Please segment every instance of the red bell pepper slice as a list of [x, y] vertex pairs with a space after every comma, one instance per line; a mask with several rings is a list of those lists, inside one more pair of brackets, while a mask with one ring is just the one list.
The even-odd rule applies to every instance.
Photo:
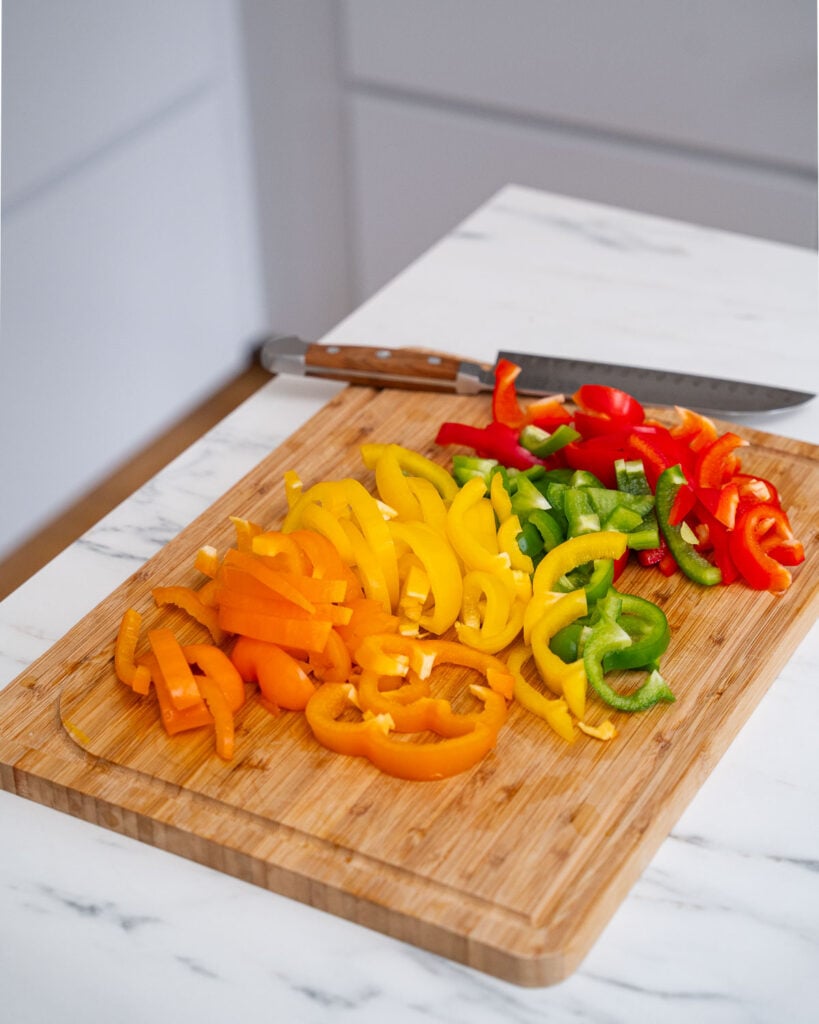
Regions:
[[483, 427], [476, 427], [468, 424], [449, 422], [442, 423], [435, 438], [436, 445], [459, 445], [472, 448], [479, 457], [496, 459], [503, 466], [524, 470], [544, 463], [519, 444], [519, 435], [517, 430], [500, 422], [494, 421]]
[[786, 515], [782, 509], [772, 504], [757, 504], [745, 511], [738, 521], [734, 530], [729, 533], [729, 547], [733, 560], [746, 583], [753, 588], [779, 593], [787, 589], [791, 582], [791, 572], [773, 556], [773, 552], [794, 541], [794, 536]]
[[748, 441], [729, 431], [707, 446], [698, 454], [694, 470], [694, 479], [697, 486], [708, 488], [720, 488], [732, 478], [740, 469], [740, 461], [734, 453], [736, 448], [748, 445]]
[[715, 424], [707, 417], [686, 408], [677, 406], [675, 408], [680, 421], [677, 425], [671, 428], [670, 432], [673, 437], [690, 448], [693, 452], [698, 452], [717, 439], [718, 435]]
[[693, 488], [688, 484], [681, 485], [677, 492], [669, 514], [669, 523], [672, 525], [679, 525], [693, 509], [697, 500], [697, 496]]
[[521, 371], [521, 367], [507, 359], [499, 359], [496, 365], [494, 373], [494, 386], [492, 400], [492, 418], [494, 422], [501, 423], [507, 426], [519, 428], [526, 423], [526, 415], [520, 405], [515, 385], [515, 381]]
[[643, 423], [645, 418], [644, 408], [633, 396], [622, 390], [605, 385], [587, 384], [578, 389], [573, 396], [573, 400], [583, 412], [605, 417], [611, 420], [618, 421], [623, 425], [628, 424], [633, 425]]

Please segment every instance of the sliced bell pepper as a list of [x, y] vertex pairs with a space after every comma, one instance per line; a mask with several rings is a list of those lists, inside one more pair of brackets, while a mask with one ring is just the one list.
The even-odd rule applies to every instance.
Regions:
[[391, 522], [390, 527], [391, 534], [397, 543], [404, 544], [417, 556], [424, 568], [429, 582], [432, 606], [430, 611], [422, 613], [418, 620], [421, 627], [439, 636], [452, 626], [460, 613], [463, 590], [461, 569], [454, 550], [447, 538], [423, 522], [413, 522]]
[[748, 442], [731, 431], [722, 435], [699, 452], [694, 469], [694, 481], [699, 488], [720, 488], [725, 484], [739, 471], [740, 463], [734, 452], [739, 447], [747, 446]]
[[265, 698], [274, 706], [290, 710], [303, 710], [316, 688], [305, 668], [304, 664], [275, 644], [243, 636], [236, 641], [231, 654], [232, 662], [245, 682], [256, 682]]
[[[415, 742], [394, 736], [392, 718], [385, 714], [364, 717], [359, 721], [345, 721], [339, 720], [346, 710], [356, 707], [356, 689], [349, 684], [325, 683], [312, 696], [305, 710], [307, 721], [317, 740], [327, 748], [342, 754], [365, 757], [377, 768], [391, 776], [414, 781], [431, 781], [447, 778], [465, 771], [476, 764], [496, 745], [498, 730], [480, 720], [465, 734], [424, 742]], [[505, 712], [505, 703], [502, 697], [487, 687], [474, 686], [473, 693], [487, 704]]]
[[373, 469], [380, 455], [385, 448], [389, 448], [395, 456], [403, 473], [411, 478], [415, 477], [431, 483], [436, 489], [442, 499], [447, 502], [451, 501], [457, 492], [457, 485], [451, 474], [442, 466], [417, 451], [396, 444], [384, 445], [371, 443], [361, 446], [362, 459], [367, 467]]
[[[781, 593], [790, 586], [792, 576], [788, 568], [772, 555], [780, 547], [794, 541], [794, 535], [786, 514], [782, 509], [774, 505], [758, 504], [750, 508], [741, 516], [734, 529], [729, 535], [729, 549], [734, 562], [746, 583], [754, 589], [767, 590], [773, 593]], [[797, 558], [801, 561], [798, 549], [792, 549]]]
[[173, 706], [178, 710], [183, 710], [188, 707], [200, 704], [202, 699], [190, 666], [174, 633], [166, 627], [160, 627], [148, 631], [147, 636], [150, 647], [161, 671]]
[[627, 649], [631, 643], [630, 635], [612, 619], [603, 618], [594, 625], [584, 647], [583, 662], [588, 683], [604, 702], [615, 709], [628, 712], [645, 711], [659, 702], [673, 702], [676, 698], [657, 669], [652, 669], [646, 681], [634, 692], [627, 694], [618, 693], [606, 680], [603, 664], [605, 658], [617, 651]]
[[444, 422], [439, 428], [434, 442], [440, 446], [455, 445], [471, 448], [482, 458], [495, 459], [503, 466], [523, 470], [542, 464], [537, 458], [520, 444], [518, 430], [503, 423], [493, 421], [483, 427], [454, 422]]
[[514, 689], [515, 700], [524, 708], [543, 720], [562, 738], [568, 742], [575, 742], [576, 732], [565, 697], [548, 698], [525, 677], [523, 667], [532, 656], [532, 650], [521, 643], [511, 651], [507, 659], [507, 665], [515, 680]]
[[658, 478], [655, 497], [658, 522], [668, 548], [675, 562], [687, 577], [704, 586], [714, 586], [722, 581], [721, 569], [704, 558], [683, 535], [681, 524], [674, 524], [670, 522], [671, 513], [678, 490], [688, 483], [680, 465], [666, 468]]
[[127, 608], [122, 617], [114, 647], [114, 668], [118, 679], [138, 694], [145, 695], [149, 692], [151, 680], [150, 672], [147, 667], [136, 663], [135, 656], [142, 620], [141, 614], [135, 608]]
[[545, 684], [556, 694], [564, 697], [571, 712], [579, 719], [583, 719], [585, 712], [587, 682], [584, 662], [580, 659], [567, 664], [553, 653], [549, 645], [552, 638], [558, 631], [586, 614], [588, 610], [585, 591], [580, 589], [563, 596], [541, 614], [532, 626], [529, 643], [539, 672]]

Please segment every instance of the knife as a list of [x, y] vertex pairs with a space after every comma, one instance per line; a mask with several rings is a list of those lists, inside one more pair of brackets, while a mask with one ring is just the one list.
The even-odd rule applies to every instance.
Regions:
[[[509, 360], [522, 367], [515, 386], [522, 395], [572, 394], [583, 384], [594, 383], [605, 384], [626, 391], [643, 403], [659, 405], [678, 405], [714, 415], [757, 413], [792, 408], [813, 399], [815, 394], [778, 387], [676, 372], [541, 355], [500, 351], [497, 358]], [[369, 387], [434, 391], [469, 395], [493, 391], [495, 366], [466, 360], [450, 355], [409, 348], [369, 347], [311, 343], [292, 335], [275, 335], [261, 345], [260, 362], [270, 373], [328, 378]]]

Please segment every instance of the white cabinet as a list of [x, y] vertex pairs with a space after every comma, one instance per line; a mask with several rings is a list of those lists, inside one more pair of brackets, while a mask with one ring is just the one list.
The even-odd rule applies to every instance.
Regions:
[[690, 0], [682, 4], [671, 0], [413, 0], [346, 0], [343, 27], [346, 58], [345, 85], [351, 126], [350, 164], [358, 294], [368, 295], [504, 183], [514, 182], [798, 245], [816, 245], [816, 8], [812, 0]]
[[235, 5], [226, 0], [149, 0], [5, 0], [3, 7], [3, 126], [2, 317], [0, 372], [0, 557], [235, 371], [267, 321], [259, 270], [240, 37]]

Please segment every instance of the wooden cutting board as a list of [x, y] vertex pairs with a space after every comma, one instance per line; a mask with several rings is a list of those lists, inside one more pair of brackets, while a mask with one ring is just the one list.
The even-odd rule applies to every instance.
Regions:
[[270, 715], [253, 700], [240, 712], [235, 759], [226, 765], [214, 753], [210, 730], [169, 739], [158, 722], [153, 697], [138, 699], [113, 677], [112, 650], [119, 619], [128, 605], [143, 611], [145, 628], [169, 623], [185, 638], [202, 636], [180, 613], [155, 609], [149, 592], [155, 584], [199, 582], [192, 559], [203, 542], [224, 550], [234, 541], [229, 515], [245, 516], [274, 529], [286, 510], [281, 474], [295, 468], [306, 483], [351, 475], [374, 487], [357, 451], [362, 441], [402, 442], [447, 463], [450, 453], [432, 445], [435, 426], [447, 419], [486, 423], [489, 400], [348, 388], [123, 584], [0, 694], [0, 784], [2, 788], [168, 850], [518, 984], [546, 986], [573, 972], [672, 826], [817, 617], [818, 447], [741, 428], [753, 446], [743, 451], [744, 468], [775, 480], [808, 556], [783, 598], [735, 586], [703, 590], [684, 579], [629, 567], [619, 589], [647, 596], [666, 609], [673, 635], [662, 669], [678, 700], [640, 715], [612, 714], [620, 735], [608, 745], [584, 736], [568, 746], [540, 721], [513, 704], [495, 750], [464, 776], [433, 783], [409, 783], [387, 777], [362, 760], [334, 755], [315, 744], [301, 714]]

